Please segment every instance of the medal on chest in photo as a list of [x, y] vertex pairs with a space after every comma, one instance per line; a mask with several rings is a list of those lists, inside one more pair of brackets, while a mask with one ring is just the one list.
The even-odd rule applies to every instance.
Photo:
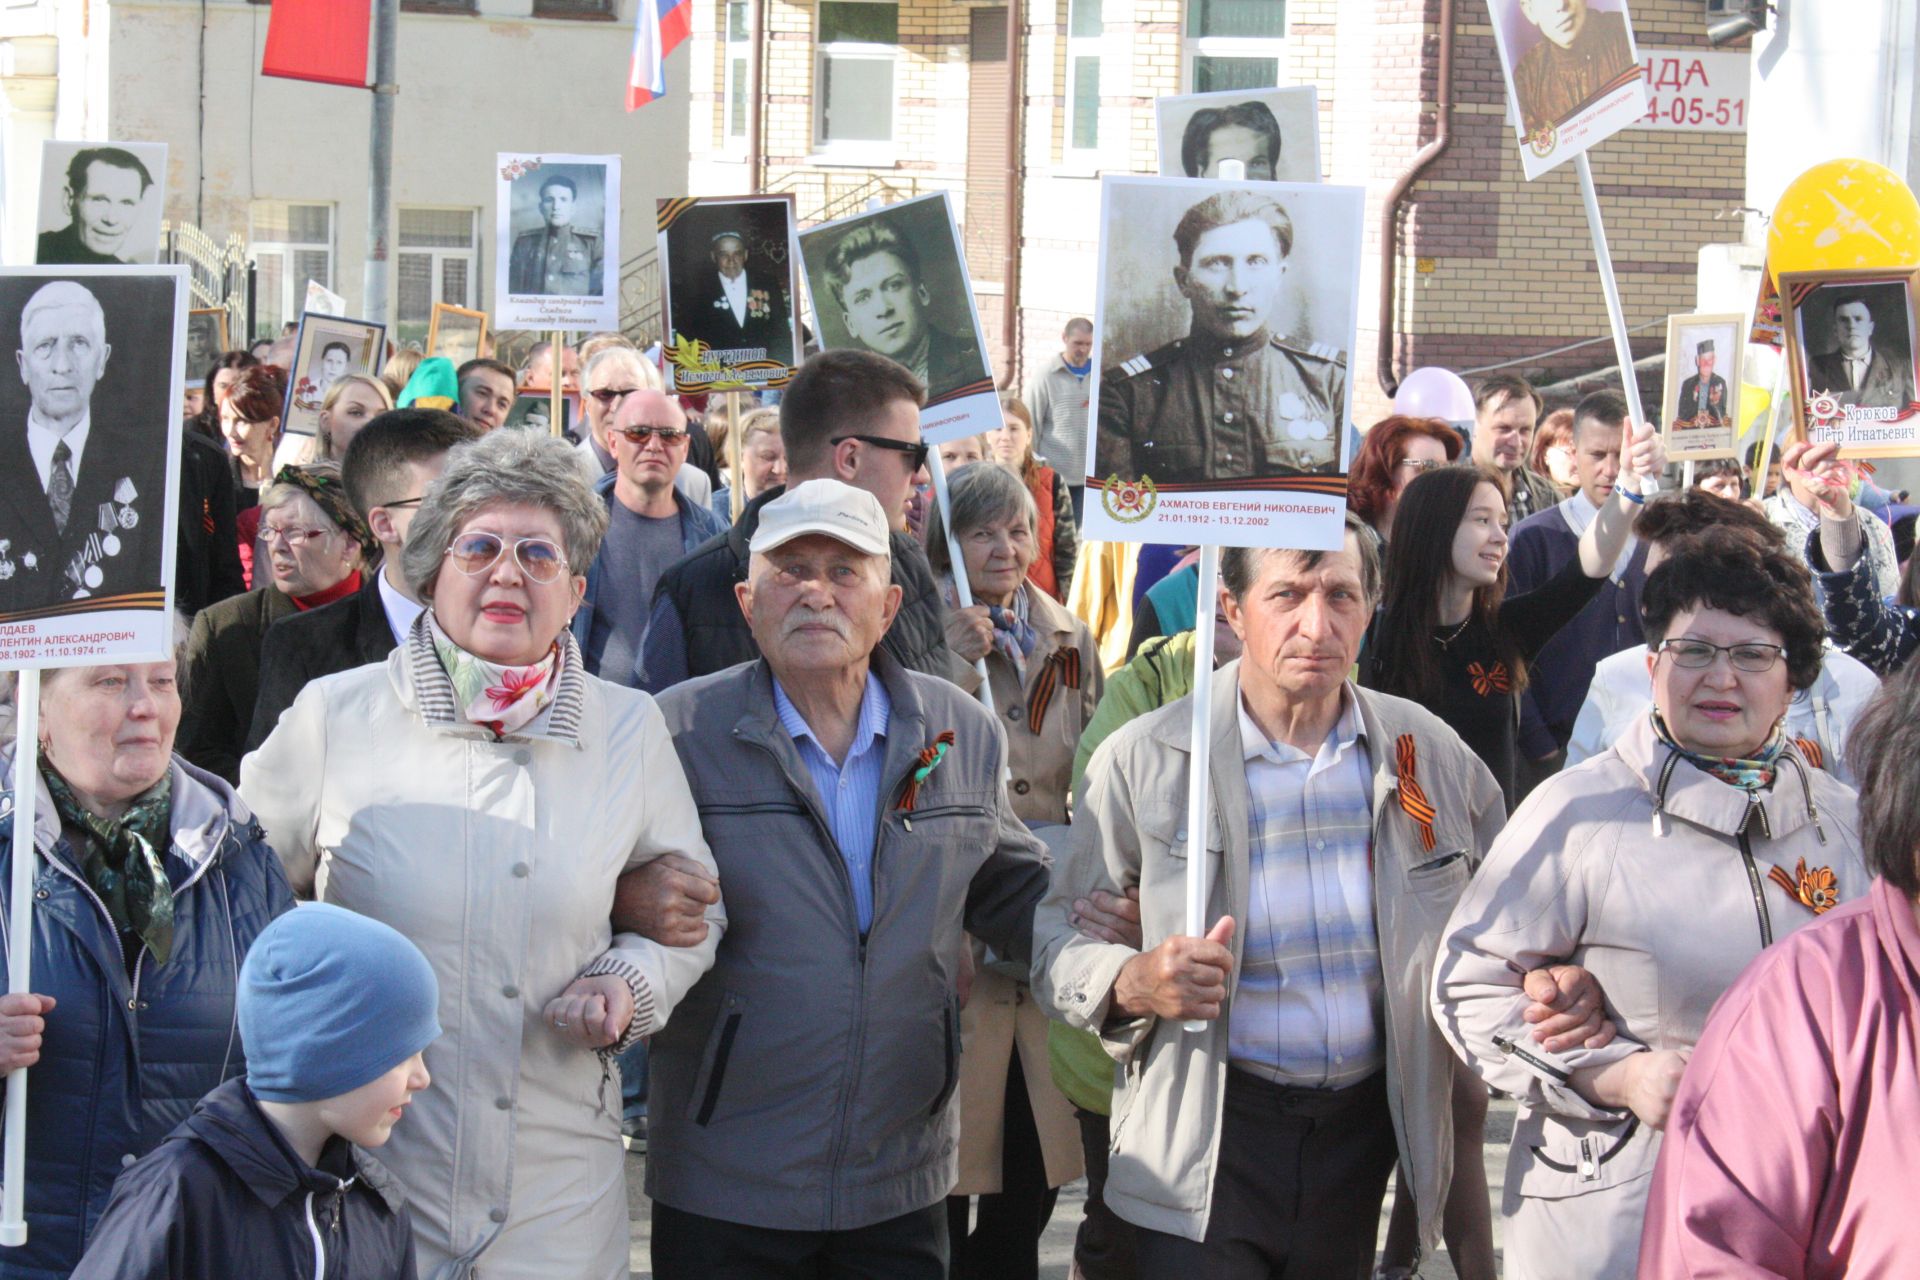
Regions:
[[121, 554], [126, 549], [120, 534], [124, 531], [130, 533], [138, 527], [141, 518], [136, 508], [139, 492], [130, 477], [121, 477], [116, 485], [110, 501], [97, 504], [93, 526], [79, 544], [73, 548], [63, 572], [64, 589], [72, 600], [87, 598], [104, 583], [106, 563]]

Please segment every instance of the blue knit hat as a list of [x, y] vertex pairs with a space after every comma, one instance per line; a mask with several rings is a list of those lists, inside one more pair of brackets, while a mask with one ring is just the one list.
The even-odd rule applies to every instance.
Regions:
[[246, 1054], [248, 1087], [262, 1100], [290, 1103], [316, 1101], [344, 1094], [373, 1081], [423, 1050], [442, 1034], [437, 1018], [438, 986], [432, 967], [416, 946], [388, 925], [339, 907], [318, 903], [299, 906], [279, 917], [260, 933], [244, 960], [236, 999], [239, 1028]]

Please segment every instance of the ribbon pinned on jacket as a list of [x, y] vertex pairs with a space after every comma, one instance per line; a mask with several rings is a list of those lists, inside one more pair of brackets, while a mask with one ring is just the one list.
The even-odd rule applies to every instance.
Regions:
[[1511, 692], [1511, 682], [1504, 662], [1496, 662], [1489, 671], [1478, 662], [1469, 664], [1468, 672], [1472, 680], [1473, 687], [1479, 696], [1486, 697], [1495, 692], [1505, 694]]
[[1403, 810], [1418, 826], [1424, 850], [1432, 851], [1436, 843], [1434, 822], [1437, 812], [1421, 788], [1416, 775], [1416, 749], [1414, 735], [1403, 734], [1397, 739], [1396, 752], [1399, 780], [1398, 791], [1399, 803]]
[[1082, 668], [1080, 651], [1076, 648], [1062, 648], [1055, 651], [1048, 659], [1029, 696], [1028, 703], [1028, 728], [1031, 733], [1038, 734], [1051, 702], [1060, 687], [1077, 690], [1082, 687]]
[[948, 729], [938, 734], [932, 744], [922, 750], [902, 790], [896, 809], [909, 812], [916, 806], [920, 787], [925, 780], [944, 759], [956, 740], [955, 731]]
[[1797, 737], [1790, 740], [1798, 749], [1807, 762], [1817, 769], [1824, 769], [1824, 753], [1819, 743], [1812, 738]]

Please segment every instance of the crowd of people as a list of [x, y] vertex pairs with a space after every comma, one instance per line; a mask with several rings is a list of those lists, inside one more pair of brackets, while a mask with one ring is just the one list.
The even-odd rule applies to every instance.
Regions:
[[[1920, 1243], [1898, 1188], [1918, 1172], [1900, 1117], [1920, 1117], [1915, 995], [1920, 966], [1920, 672], [1911, 522], [1830, 446], [1788, 446], [1776, 490], [1749, 492], [1750, 466], [1707, 466], [1677, 492], [1658, 435], [1607, 391], [1553, 406], [1520, 377], [1487, 378], [1471, 426], [1391, 416], [1364, 433], [1339, 550], [1224, 550], [1217, 600], [1201, 600], [1191, 550], [1081, 543], [1092, 325], [1078, 319], [992, 434], [940, 445], [948, 501], [932, 502], [920, 377], [868, 351], [815, 353], [781, 391], [734, 402], [671, 395], [653, 353], [617, 335], [459, 366], [401, 351], [379, 375], [336, 379], [309, 440], [283, 434], [286, 342], [219, 355], [187, 404], [176, 581], [181, 641], [167, 661], [50, 671], [40, 683], [34, 937], [31, 993], [0, 997], [0, 1070], [29, 1069], [27, 1245], [0, 1252], [0, 1278], [256, 1275], [624, 1280], [630, 1252], [626, 1149], [642, 1149], [656, 1277], [1031, 1278], [1062, 1186], [1087, 1178], [1071, 1273], [1083, 1279], [1414, 1276], [1442, 1243], [1458, 1276], [1505, 1274], [1544, 1277], [1899, 1274]], [[518, 391], [556, 379], [581, 405], [576, 439], [506, 425]], [[1188, 819], [1194, 699], [1209, 700], [1211, 823]], [[1519, 1109], [1497, 1198], [1481, 1161], [1492, 1093]], [[1196, 858], [1208, 887], [1203, 937], [1187, 932], [1187, 883]], [[1197, 627], [1214, 629], [1214, 670], [1195, 671]]]

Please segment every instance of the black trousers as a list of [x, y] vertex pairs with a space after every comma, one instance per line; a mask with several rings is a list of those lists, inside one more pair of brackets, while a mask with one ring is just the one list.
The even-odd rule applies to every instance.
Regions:
[[979, 1195], [977, 1219], [969, 1232], [969, 1196], [951, 1196], [946, 1200], [951, 1254], [950, 1280], [1038, 1280], [1038, 1244], [1058, 1198], [1058, 1190], [1047, 1186], [1044, 1159], [1016, 1045], [1011, 1054], [1003, 1108], [1001, 1193]]
[[1136, 1280], [1138, 1273], [1136, 1258], [1136, 1227], [1117, 1216], [1103, 1203], [1110, 1147], [1110, 1117], [1083, 1109], [1076, 1109], [1088, 1181], [1084, 1215], [1076, 1234], [1070, 1280]]
[[1346, 1089], [1328, 1091], [1285, 1087], [1230, 1068], [1206, 1239], [1202, 1243], [1143, 1228], [1138, 1233], [1139, 1271], [1145, 1280], [1344, 1280], [1369, 1276], [1374, 1258], [1379, 1209], [1397, 1154], [1382, 1072]]
[[948, 1264], [947, 1217], [943, 1203], [865, 1227], [844, 1231], [798, 1231], [750, 1226], [690, 1213], [656, 1202], [651, 1207], [651, 1260], [655, 1280], [946, 1280]]

